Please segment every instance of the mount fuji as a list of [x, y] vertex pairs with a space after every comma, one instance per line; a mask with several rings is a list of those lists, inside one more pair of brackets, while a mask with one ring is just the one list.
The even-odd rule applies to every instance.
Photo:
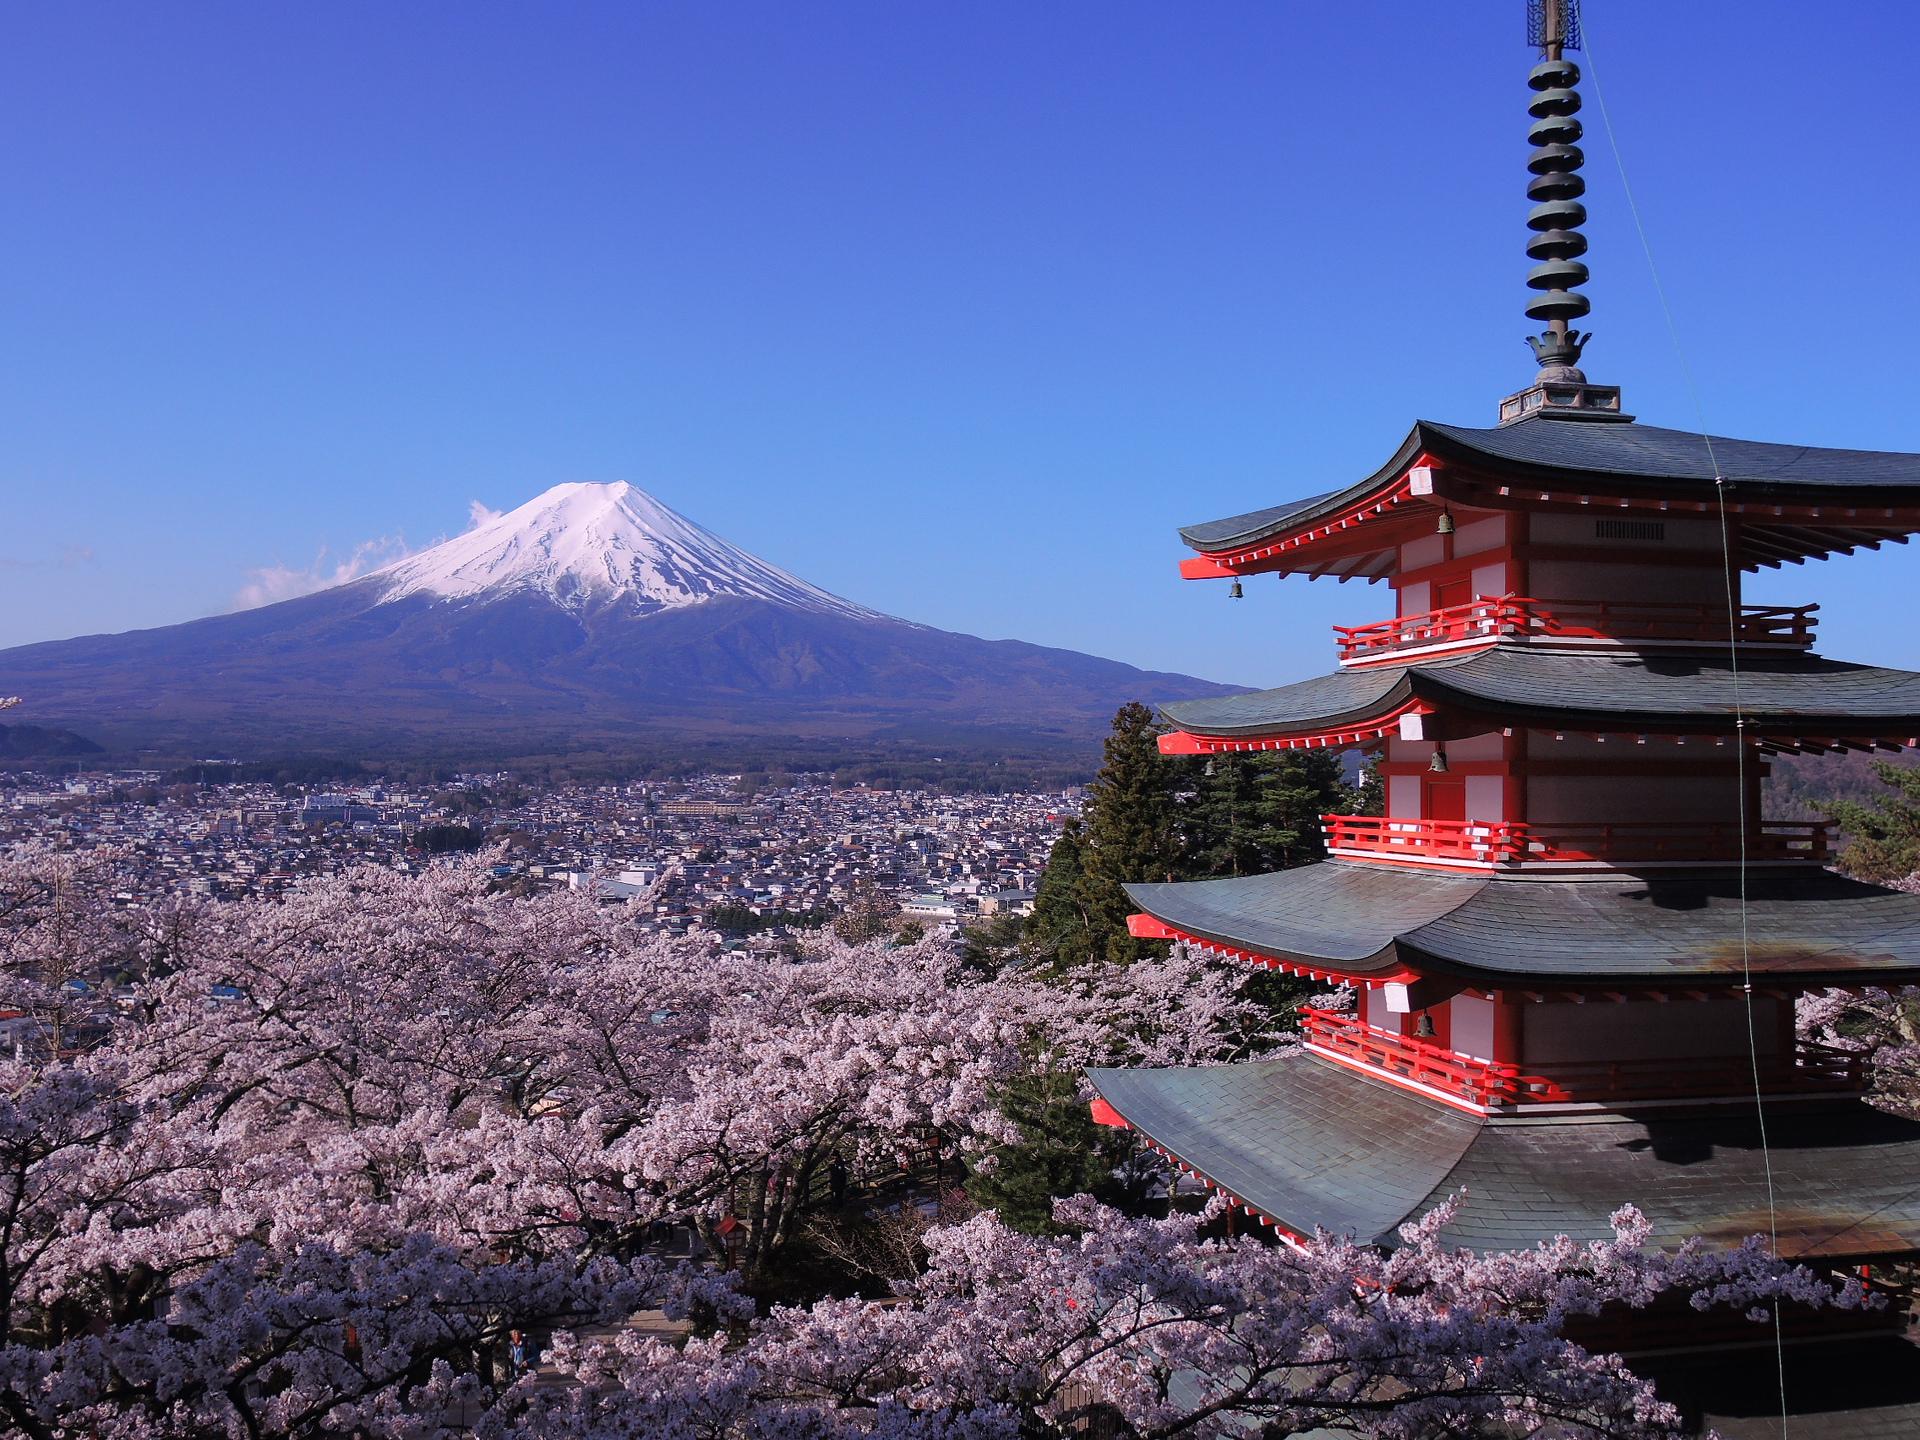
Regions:
[[861, 620], [887, 621], [892, 618], [836, 597], [765, 562], [666, 507], [645, 492], [625, 483], [563, 483], [511, 513], [496, 515], [465, 534], [380, 569], [368, 578], [384, 580], [383, 604], [421, 593], [440, 601], [536, 594], [575, 614], [608, 604], [642, 616], [728, 596]]
[[0, 651], [0, 693], [25, 696], [17, 718], [72, 727], [122, 756], [323, 752], [476, 761], [587, 754], [721, 759], [847, 753], [1084, 753], [1123, 701], [1165, 702], [1244, 689], [1016, 641], [990, 641], [915, 624], [845, 600], [757, 558], [628, 484], [561, 484], [515, 510], [343, 585], [255, 609], [150, 630], [49, 642]]

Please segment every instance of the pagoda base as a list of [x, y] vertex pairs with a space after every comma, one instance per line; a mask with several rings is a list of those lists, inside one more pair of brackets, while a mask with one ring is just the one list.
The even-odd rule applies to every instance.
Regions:
[[1780, 1370], [1784, 1368], [1789, 1440], [1902, 1440], [1920, 1434], [1920, 1349], [1900, 1335], [1787, 1343], [1777, 1360], [1768, 1326], [1763, 1344], [1715, 1353], [1676, 1352], [1660, 1355], [1627, 1353], [1623, 1357], [1634, 1372], [1654, 1382], [1660, 1397], [1680, 1409], [1688, 1434], [1718, 1433], [1725, 1440], [1782, 1440]]

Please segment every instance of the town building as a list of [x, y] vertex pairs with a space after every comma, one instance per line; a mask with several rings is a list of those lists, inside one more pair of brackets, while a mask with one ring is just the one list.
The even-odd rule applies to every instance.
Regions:
[[787, 775], [747, 799], [738, 775], [707, 774], [672, 781], [539, 785], [507, 775], [466, 775], [435, 785], [385, 784], [301, 793], [305, 787], [218, 780], [220, 770], [201, 766], [212, 779], [174, 784], [151, 772], [100, 772], [78, 777], [0, 771], [0, 849], [111, 850], [106, 865], [123, 906], [145, 906], [171, 894], [230, 900], [279, 895], [313, 877], [370, 865], [399, 870], [474, 863], [471, 850], [425, 848], [450, 833], [461, 842], [505, 851], [487, 862], [493, 878], [515, 893], [562, 887], [634, 908], [639, 926], [674, 933], [704, 928], [707, 912], [748, 910], [775, 931], [790, 917], [813, 925], [860, 893], [936, 896], [947, 926], [1001, 913], [1036, 884], [1068, 810], [1058, 794], [934, 794], [838, 785], [826, 774]]

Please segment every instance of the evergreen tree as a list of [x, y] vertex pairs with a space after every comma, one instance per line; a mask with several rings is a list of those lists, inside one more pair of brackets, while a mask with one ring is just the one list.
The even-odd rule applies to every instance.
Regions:
[[1273, 753], [1260, 757], [1269, 764], [1262, 788], [1262, 818], [1267, 830], [1266, 849], [1273, 869], [1284, 869], [1317, 862], [1326, 857], [1322, 815], [1352, 813], [1356, 793], [1346, 782], [1339, 752], [1324, 749]]
[[1869, 805], [1850, 800], [1832, 800], [1826, 808], [1851, 839], [1837, 860], [1841, 869], [1866, 881], [1883, 882], [1899, 880], [1920, 871], [1920, 807], [1911, 802], [1920, 799], [1920, 767], [1902, 766], [1876, 760], [1873, 766], [1881, 781], [1898, 793], [1878, 798]]
[[1083, 869], [1084, 842], [1081, 822], [1069, 820], [1053, 846], [1036, 892], [1033, 910], [1026, 922], [1025, 935], [1032, 948], [1062, 964], [1077, 964], [1087, 959], [1087, 916], [1079, 900], [1079, 886]]
[[1065, 1234], [1052, 1217], [1052, 1200], [1084, 1193], [1131, 1214], [1143, 1213], [1152, 1168], [1138, 1165], [1136, 1133], [1095, 1123], [1075, 1076], [1049, 1073], [1025, 1077], [1011, 1083], [1002, 1095], [1000, 1109], [1021, 1130], [1021, 1140], [992, 1146], [993, 1163], [972, 1175], [965, 1186], [969, 1197], [984, 1207], [994, 1209], [1007, 1226], [1031, 1234]]
[[1010, 965], [1023, 960], [1022, 947], [1026, 938], [1028, 918], [1017, 914], [1001, 914], [962, 929], [960, 935], [962, 944], [961, 963], [968, 970], [983, 976], [997, 976]]
[[1258, 766], [1267, 757], [1222, 755], [1188, 763], [1194, 769], [1192, 793], [1184, 808], [1183, 825], [1187, 840], [1183, 871], [1190, 879], [1256, 874], [1275, 867], [1264, 863], [1266, 828], [1262, 822], [1262, 776]]
[[1082, 871], [1075, 893], [1086, 924], [1084, 947], [1056, 951], [1056, 964], [1086, 958], [1127, 964], [1150, 951], [1151, 942], [1135, 940], [1127, 933], [1126, 918], [1135, 908], [1121, 887], [1126, 883], [1177, 880], [1184, 869], [1184, 845], [1175, 790], [1183, 770], [1159, 752], [1157, 740], [1165, 730], [1146, 705], [1131, 701], [1116, 712], [1104, 750], [1104, 764], [1089, 791], [1083, 837]]
[[1338, 753], [1322, 750], [1215, 756], [1197, 764], [1193, 792], [1184, 809], [1185, 873], [1194, 879], [1259, 874], [1318, 862], [1325, 854], [1321, 815], [1347, 812], [1355, 802], [1355, 792], [1346, 784]]
[[1377, 755], [1363, 763], [1361, 770], [1352, 813], [1363, 816], [1380, 817], [1385, 815], [1385, 781], [1380, 771], [1381, 756]]

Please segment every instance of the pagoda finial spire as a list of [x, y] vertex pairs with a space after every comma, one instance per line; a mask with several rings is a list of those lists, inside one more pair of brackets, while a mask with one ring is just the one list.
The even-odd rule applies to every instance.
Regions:
[[1524, 308], [1528, 318], [1547, 323], [1545, 332], [1527, 337], [1540, 367], [1533, 388], [1502, 403], [1502, 422], [1548, 413], [1575, 418], [1621, 419], [1618, 389], [1589, 387], [1578, 363], [1590, 336], [1571, 329], [1569, 323], [1589, 313], [1589, 300], [1574, 290], [1589, 280], [1589, 269], [1577, 258], [1587, 250], [1587, 238], [1579, 232], [1588, 215], [1580, 199], [1586, 185], [1578, 173], [1586, 158], [1576, 142], [1581, 139], [1579, 69], [1563, 52], [1581, 48], [1579, 0], [1528, 0], [1528, 44], [1538, 48], [1543, 59], [1528, 74], [1531, 153], [1527, 194], [1534, 204], [1526, 220], [1532, 233], [1525, 251], [1536, 263], [1527, 276], [1527, 287], [1539, 292]]
[[1526, 193], [1535, 203], [1526, 220], [1533, 234], [1525, 250], [1537, 262], [1526, 278], [1528, 287], [1543, 293], [1527, 303], [1527, 317], [1548, 322], [1547, 332], [1529, 340], [1542, 367], [1542, 377], [1579, 382], [1585, 378], [1574, 367], [1588, 338], [1569, 328], [1569, 322], [1589, 313], [1589, 301], [1572, 290], [1590, 278], [1586, 265], [1576, 258], [1585, 252], [1588, 240], [1578, 231], [1588, 216], [1580, 199], [1586, 185], [1578, 174], [1585, 156], [1576, 143], [1581, 138], [1579, 70], [1562, 52], [1580, 45], [1578, 0], [1529, 0], [1529, 43], [1539, 48], [1543, 59], [1527, 76], [1533, 95], [1528, 107], [1533, 122], [1527, 135], [1534, 148], [1527, 165], [1533, 176]]

